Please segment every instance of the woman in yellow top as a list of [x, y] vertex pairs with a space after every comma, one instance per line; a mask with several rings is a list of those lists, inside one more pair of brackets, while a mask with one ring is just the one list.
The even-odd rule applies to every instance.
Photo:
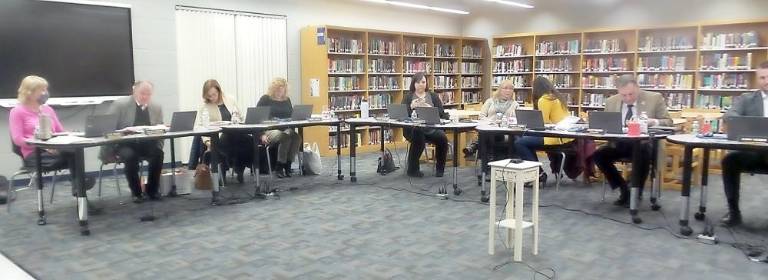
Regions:
[[[534, 104], [534, 109], [542, 111], [543, 119], [545, 124], [556, 124], [568, 116], [567, 102], [565, 96], [558, 91], [547, 78], [538, 75], [533, 83], [533, 97], [537, 100]], [[539, 161], [535, 151], [541, 149], [545, 146], [563, 145], [570, 142], [574, 139], [531, 136], [524, 136], [515, 140], [515, 150], [521, 159], [529, 161]], [[540, 182], [546, 182], [547, 175], [540, 168]]]

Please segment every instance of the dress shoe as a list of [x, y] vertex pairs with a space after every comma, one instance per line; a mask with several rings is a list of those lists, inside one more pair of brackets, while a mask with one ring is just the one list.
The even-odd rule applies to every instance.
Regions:
[[730, 227], [738, 225], [742, 223], [742, 219], [741, 214], [739, 211], [729, 211], [721, 220], [721, 224], [726, 227]]
[[621, 193], [619, 197], [613, 204], [616, 206], [621, 206], [627, 208], [630, 206], [630, 198], [629, 191], [626, 190], [626, 188], [622, 188]]
[[424, 176], [423, 172], [419, 171], [416, 171], [412, 172], [407, 172], [407, 175], [410, 177], [420, 178]]
[[154, 194], [148, 194], [148, 196], [149, 200], [154, 201], [161, 201], [162, 199], [162, 195], [160, 193], [156, 193]]
[[145, 201], [145, 197], [142, 195], [138, 195], [140, 196], [134, 196], [133, 195], [132, 202], [136, 204], [140, 204], [144, 202]]
[[436, 170], [435, 175], [435, 177], [443, 177], [444, 175], [444, 170]]

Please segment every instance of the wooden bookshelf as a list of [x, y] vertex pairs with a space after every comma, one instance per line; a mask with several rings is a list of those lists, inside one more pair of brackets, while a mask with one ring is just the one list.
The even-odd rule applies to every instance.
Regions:
[[[619, 75], [634, 74], [643, 89], [659, 92], [667, 98], [670, 110], [679, 110], [688, 106], [698, 108], [727, 108], [732, 102], [731, 97], [758, 87], [755, 72], [758, 64], [768, 58], [768, 21], [709, 23], [662, 27], [537, 34], [530, 33], [495, 36], [492, 41], [493, 85], [507, 78], [526, 80], [516, 90], [517, 100], [529, 105], [533, 102], [530, 95], [530, 83], [536, 76], [543, 75], [554, 79], [553, 83], [569, 96], [569, 109], [580, 113], [591, 110], [602, 110], [605, 99], [616, 92], [614, 81]], [[562, 42], [571, 42], [578, 45], [578, 51], [564, 50]], [[564, 83], [564, 77], [571, 77], [577, 83]], [[520, 62], [512, 65], [511, 60], [527, 61], [530, 65]], [[517, 52], [508, 51], [513, 44]]]
[[[410, 80], [415, 72], [425, 72], [429, 88], [452, 102], [447, 102], [446, 108], [451, 109], [475, 108], [489, 96], [491, 81], [488, 44], [486, 39], [421, 34], [331, 26], [308, 26], [301, 30], [301, 104], [312, 104], [314, 113], [320, 113], [325, 108], [329, 108], [341, 119], [360, 116], [359, 103], [365, 98], [371, 106], [370, 115], [375, 116], [386, 114], [386, 105], [390, 103], [400, 103], [409, 90]], [[347, 127], [338, 132], [325, 127], [305, 128], [305, 139], [309, 142], [317, 142], [323, 155], [335, 155], [334, 145], [336, 133], [343, 133], [343, 147], [348, 147], [349, 139], [353, 134], [357, 135], [358, 151], [363, 152], [379, 150], [380, 129], [376, 127], [362, 127], [353, 132]], [[393, 129], [387, 133], [387, 148], [405, 147], [401, 129]], [[319, 90], [314, 97], [310, 91], [310, 82], [313, 78], [319, 81]], [[318, 28], [325, 28], [324, 42], [318, 43]], [[476, 98], [464, 99], [465, 93]], [[348, 149], [342, 149], [343, 153], [348, 153]], [[463, 71], [466, 62], [467, 72]], [[442, 72], [436, 73], [436, 68]]]

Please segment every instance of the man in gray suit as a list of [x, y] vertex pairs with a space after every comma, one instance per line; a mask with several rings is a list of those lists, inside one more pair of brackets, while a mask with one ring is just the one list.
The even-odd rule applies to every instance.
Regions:
[[[768, 171], [768, 154], [764, 153], [757, 153], [749, 151], [732, 151], [723, 158], [721, 164], [724, 189], [727, 200], [729, 212], [723, 217], [721, 221], [724, 226], [734, 226], [742, 223], [742, 218], [739, 206], [739, 194], [741, 173], [748, 172]], [[760, 64], [756, 72], [760, 89], [756, 91], [744, 93], [735, 99], [731, 108], [724, 114], [724, 119], [727, 125], [730, 116], [759, 116], [768, 117], [768, 83], [768, 60]]]
[[[668, 113], [665, 100], [661, 94], [640, 89], [636, 80], [633, 75], [623, 75], [616, 80], [618, 94], [612, 96], [606, 100], [605, 111], [614, 112], [621, 112], [622, 122], [625, 126], [627, 121], [644, 113], [648, 116], [648, 126], [672, 126], [672, 120]], [[629, 189], [626, 181], [617, 170], [614, 164], [619, 160], [632, 158], [632, 143], [617, 141], [601, 147], [593, 153], [593, 159], [613, 189], [619, 188], [621, 192], [618, 200], [613, 203], [618, 206], [629, 207]], [[652, 153], [650, 143], [645, 143], [642, 148], [641, 163], [638, 172], [632, 172], [638, 176], [631, 179], [635, 181], [642, 182], [640, 190], [642, 194], [642, 186], [646, 180], [648, 175]]]
[[[164, 156], [162, 148], [164, 142], [154, 140], [121, 143], [114, 148], [114, 153], [125, 165], [125, 175], [132, 193], [134, 203], [140, 203], [144, 201], [147, 195], [151, 200], [159, 200], [161, 197], [158, 191]], [[147, 81], [138, 81], [134, 83], [132, 95], [121, 98], [113, 102], [108, 114], [118, 115], [118, 129], [135, 126], [146, 126], [163, 124], [162, 107], [151, 102], [154, 87], [152, 83]], [[149, 173], [146, 188], [146, 195], [141, 191], [139, 173], [139, 160], [148, 160]]]

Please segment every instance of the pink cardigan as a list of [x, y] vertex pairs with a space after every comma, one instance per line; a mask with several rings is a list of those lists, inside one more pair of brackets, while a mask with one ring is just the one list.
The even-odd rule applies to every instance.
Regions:
[[[26, 139], [33, 139], [35, 128], [38, 122], [38, 114], [27, 107], [23, 105], [19, 104], [10, 111], [9, 118], [9, 124], [11, 136], [13, 143], [21, 148], [22, 155], [25, 158], [31, 154], [34, 150], [34, 148], [26, 143]], [[55, 133], [65, 131], [55, 112], [49, 105], [44, 105], [40, 107], [41, 112], [51, 117], [52, 131]]]

